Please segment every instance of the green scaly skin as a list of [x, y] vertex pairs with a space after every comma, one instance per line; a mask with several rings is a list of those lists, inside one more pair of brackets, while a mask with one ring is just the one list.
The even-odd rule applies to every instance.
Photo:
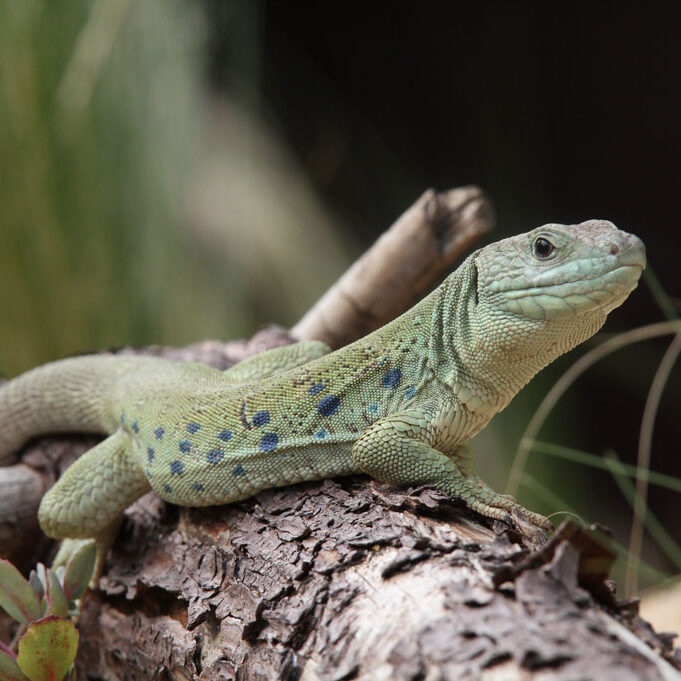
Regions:
[[572, 226], [550, 225], [489, 245], [475, 252], [431, 294], [399, 318], [353, 344], [331, 353], [323, 343], [312, 341], [265, 352], [223, 373], [196, 363], [177, 363], [157, 358], [98, 356], [62, 360], [26, 373], [0, 389], [0, 459], [36, 434], [60, 431], [104, 432], [109, 436], [74, 463], [42, 500], [38, 517], [45, 533], [56, 538], [93, 538], [104, 548], [111, 541], [125, 508], [150, 489], [169, 502], [189, 506], [217, 505], [244, 499], [265, 488], [362, 472], [396, 485], [430, 485], [465, 502], [472, 509], [488, 517], [508, 520], [517, 515], [546, 530], [551, 522], [490, 489], [475, 474], [465, 444], [545, 365], [597, 332], [609, 312], [623, 302], [636, 285], [646, 262], [642, 241], [607, 222], [594, 220]]

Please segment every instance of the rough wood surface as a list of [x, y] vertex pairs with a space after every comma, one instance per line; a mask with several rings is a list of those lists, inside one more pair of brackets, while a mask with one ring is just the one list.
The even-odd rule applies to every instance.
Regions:
[[3, 471], [4, 475], [0, 479], [0, 545], [2, 554], [16, 556], [21, 553], [24, 546], [26, 535], [21, 532], [16, 532], [18, 527], [32, 535], [37, 535], [39, 531], [36, 514], [35, 499], [40, 499], [46, 490], [46, 478], [38, 471], [24, 464], [18, 464]]
[[471, 186], [440, 192], [427, 190], [322, 297], [291, 330], [293, 336], [299, 339], [320, 339], [334, 348], [340, 347], [374, 330], [400, 314], [439, 276], [446, 272], [480, 237], [493, 228], [494, 218], [490, 202], [479, 188]]
[[183, 679], [416, 681], [421, 680], [514, 679], [627, 681], [681, 677], [630, 630], [638, 631], [669, 654], [669, 641], [652, 635], [636, 618], [631, 606], [602, 608], [578, 582], [579, 554], [569, 541], [555, 541], [552, 552], [540, 551], [533, 560], [521, 539], [497, 524], [493, 527], [427, 490], [402, 493], [357, 477], [263, 492], [251, 501], [215, 509], [180, 509], [168, 507], [149, 494], [131, 510], [98, 591], [89, 598], [82, 621], [81, 668], [95, 679], [179, 678]]

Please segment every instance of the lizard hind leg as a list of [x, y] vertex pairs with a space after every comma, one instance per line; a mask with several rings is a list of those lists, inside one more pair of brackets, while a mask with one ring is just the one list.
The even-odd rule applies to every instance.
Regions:
[[150, 489], [149, 483], [133, 452], [131, 435], [122, 430], [118, 431], [91, 449], [71, 465], [50, 491], [44, 496], [39, 509], [39, 522], [45, 534], [54, 538], [66, 540], [59, 552], [55, 563], [63, 565], [82, 542], [73, 540], [89, 539], [94, 540], [98, 548], [98, 564], [102, 559], [115, 537], [125, 508]]

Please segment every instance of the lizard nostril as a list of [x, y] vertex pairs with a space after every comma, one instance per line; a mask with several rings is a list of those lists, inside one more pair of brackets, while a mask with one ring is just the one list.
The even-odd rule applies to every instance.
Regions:
[[609, 253], [612, 255], [616, 255], [618, 254], [620, 249], [619, 248], [616, 244], [611, 244], [610, 246]]

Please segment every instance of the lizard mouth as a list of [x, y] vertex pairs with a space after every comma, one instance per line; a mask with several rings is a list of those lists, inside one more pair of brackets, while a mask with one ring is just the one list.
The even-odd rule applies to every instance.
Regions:
[[560, 281], [553, 281], [546, 279], [535, 280], [534, 285], [517, 289], [509, 289], [507, 293], [509, 298], [517, 298], [534, 295], [544, 295], [549, 294], [558, 295], [568, 293], [587, 293], [592, 290], [597, 290], [603, 286], [611, 287], [615, 286], [626, 287], [630, 290], [635, 287], [643, 271], [643, 266], [626, 264], [616, 266], [610, 269], [601, 271], [589, 276], [581, 276], [577, 273], [570, 272], [567, 276], [560, 277]]
[[503, 294], [505, 301], [502, 305], [508, 311], [526, 317], [537, 319], [562, 319], [570, 316], [579, 317], [597, 312], [606, 313], [622, 304], [637, 284], [643, 270], [643, 263], [619, 264], [606, 270], [603, 269], [589, 277], [579, 276], [579, 270], [562, 273], [557, 282], [547, 277], [543, 277], [531, 283], [529, 287], [506, 290]]
[[640, 265], [622, 265], [608, 271], [598, 273], [588, 278], [584, 277], [564, 280], [558, 283], [541, 282], [534, 286], [522, 289], [511, 289], [506, 292], [506, 297], [511, 300], [539, 296], [548, 296], [567, 299], [576, 296], [594, 297], [598, 298], [604, 294], [617, 295], [623, 293], [629, 294], [636, 286], [643, 270]]

